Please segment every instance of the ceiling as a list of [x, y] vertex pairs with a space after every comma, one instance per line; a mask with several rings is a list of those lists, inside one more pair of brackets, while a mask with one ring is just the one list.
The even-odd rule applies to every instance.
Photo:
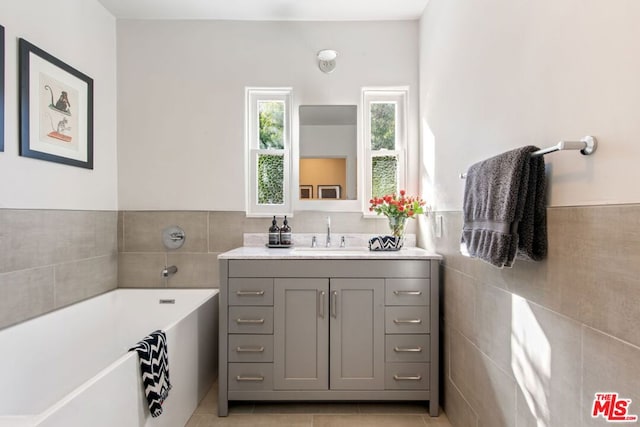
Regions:
[[429, 0], [97, 0], [118, 19], [203, 19], [269, 21], [356, 21], [379, 20], [408, 20], [419, 19], [426, 5]]

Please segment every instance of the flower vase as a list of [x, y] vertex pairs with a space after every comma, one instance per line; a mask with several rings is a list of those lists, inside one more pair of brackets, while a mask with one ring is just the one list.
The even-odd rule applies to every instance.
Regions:
[[372, 238], [369, 242], [369, 249], [373, 251], [398, 251], [403, 247], [406, 222], [407, 218], [405, 217], [390, 217], [388, 219], [392, 235], [380, 236]]
[[407, 218], [405, 217], [388, 217], [389, 222], [389, 226], [394, 237], [402, 239], [404, 238], [406, 222]]

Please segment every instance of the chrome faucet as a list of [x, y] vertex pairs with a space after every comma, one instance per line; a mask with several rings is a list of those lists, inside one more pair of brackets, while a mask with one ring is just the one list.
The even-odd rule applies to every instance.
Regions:
[[326, 243], [326, 247], [330, 247], [331, 245], [331, 221], [330, 216], [327, 216], [327, 228]]
[[166, 278], [177, 273], [178, 269], [175, 265], [171, 265], [173, 266], [165, 266], [161, 273], [161, 277]]

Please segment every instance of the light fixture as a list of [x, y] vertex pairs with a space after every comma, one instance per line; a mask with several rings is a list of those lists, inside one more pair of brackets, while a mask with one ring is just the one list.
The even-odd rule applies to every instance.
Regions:
[[317, 56], [318, 60], [318, 65], [321, 71], [325, 73], [330, 73], [334, 71], [336, 64], [335, 60], [337, 56], [337, 52], [334, 50], [326, 49], [318, 52]]

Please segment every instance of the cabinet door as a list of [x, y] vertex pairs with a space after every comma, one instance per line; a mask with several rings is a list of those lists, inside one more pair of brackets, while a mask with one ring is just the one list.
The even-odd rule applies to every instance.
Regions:
[[306, 279], [275, 279], [274, 288], [274, 390], [328, 390], [328, 314], [329, 279]]
[[344, 390], [380, 390], [384, 388], [384, 279], [331, 279], [330, 290], [330, 360], [331, 364], [330, 381], [330, 388]]

